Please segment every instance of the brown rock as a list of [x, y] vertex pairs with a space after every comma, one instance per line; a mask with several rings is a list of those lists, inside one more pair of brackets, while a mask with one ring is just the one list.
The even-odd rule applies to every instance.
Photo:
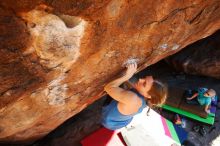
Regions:
[[220, 53], [220, 41], [219, 43], [220, 37], [220, 31], [217, 31], [216, 33], [209, 37], [201, 40], [185, 48], [185, 49], [170, 57], [169, 57], [168, 61], [179, 71], [181, 71], [185, 72], [189, 74], [200, 75], [208, 76], [220, 79], [220, 57], [219, 59]]
[[37, 1], [10, 1], [0, 2], [1, 13], [0, 18], [0, 28], [1, 32], [0, 53], [1, 57], [0, 62], [0, 79], [1, 83], [0, 90], [0, 141], [5, 142], [26, 142], [35, 140], [45, 135], [69, 118], [79, 112], [100, 97], [103, 90], [103, 86], [123, 71], [123, 63], [132, 58], [138, 59], [140, 70], [180, 50], [187, 45], [200, 39], [208, 36], [220, 28], [220, 1], [202, 1], [198, 0], [188, 1], [163, 1], [159, 2], [154, 0], [136, 1], [124, 1], [110, 0], [106, 1], [94, 0], [83, 1], [61, 0], [45, 1], [41, 0]]

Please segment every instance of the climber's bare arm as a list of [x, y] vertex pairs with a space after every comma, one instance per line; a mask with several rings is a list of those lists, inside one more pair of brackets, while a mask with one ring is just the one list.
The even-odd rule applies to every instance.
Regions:
[[209, 105], [207, 105], [205, 106], [205, 110], [208, 114], [210, 112], [209, 109]]
[[198, 93], [195, 93], [192, 97], [188, 98], [187, 99], [187, 100], [191, 100], [197, 97], [198, 95]]
[[127, 69], [125, 75], [123, 75], [123, 76], [116, 79], [107, 84], [104, 88], [105, 91], [114, 99], [121, 103], [128, 103], [132, 101], [133, 98], [134, 100], [137, 96], [136, 94], [128, 90], [122, 89], [124, 88], [119, 87], [122, 83], [130, 79], [134, 74], [137, 70], [137, 64], [135, 63], [133, 64], [129, 64], [127, 67]]

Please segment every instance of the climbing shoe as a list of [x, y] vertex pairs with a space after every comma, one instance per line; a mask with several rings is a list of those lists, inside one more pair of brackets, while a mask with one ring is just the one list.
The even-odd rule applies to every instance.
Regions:
[[199, 130], [199, 133], [203, 136], [205, 136], [207, 133], [206, 129], [202, 126], [201, 126]]
[[194, 133], [195, 132], [199, 132], [200, 128], [200, 126], [199, 125], [195, 125], [193, 128]]
[[213, 126], [209, 129], [208, 133], [210, 133], [217, 128], [214, 126]]

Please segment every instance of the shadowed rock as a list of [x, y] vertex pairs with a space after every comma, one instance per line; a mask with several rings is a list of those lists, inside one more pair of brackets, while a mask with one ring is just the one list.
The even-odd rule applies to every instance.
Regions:
[[200, 75], [208, 76], [220, 79], [220, 57], [219, 59], [220, 53], [220, 41], [219, 43], [220, 37], [220, 31], [217, 31], [216, 33], [209, 37], [205, 39], [199, 41], [193, 44], [169, 58], [169, 61], [177, 70], [185, 72], [189, 74]]

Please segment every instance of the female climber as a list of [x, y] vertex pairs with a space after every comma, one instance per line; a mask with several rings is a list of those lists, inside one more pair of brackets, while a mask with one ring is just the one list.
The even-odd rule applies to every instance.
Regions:
[[153, 79], [153, 77], [151, 76], [147, 76], [144, 78], [139, 79], [136, 83], [132, 83], [132, 89], [128, 90], [119, 87], [122, 83], [128, 80], [134, 75], [137, 70], [137, 64], [135, 63], [134, 63], [126, 65], [127, 69], [124, 75], [118, 78], [107, 84], [104, 88], [108, 95], [114, 99], [107, 105], [103, 107], [102, 114], [102, 125], [108, 129], [113, 130], [119, 129], [128, 125], [132, 120], [134, 116], [142, 111], [146, 106], [147, 104], [150, 108], [151, 107], [155, 105], [163, 104], [165, 102], [167, 95], [167, 86], [163, 83], [157, 80]]

